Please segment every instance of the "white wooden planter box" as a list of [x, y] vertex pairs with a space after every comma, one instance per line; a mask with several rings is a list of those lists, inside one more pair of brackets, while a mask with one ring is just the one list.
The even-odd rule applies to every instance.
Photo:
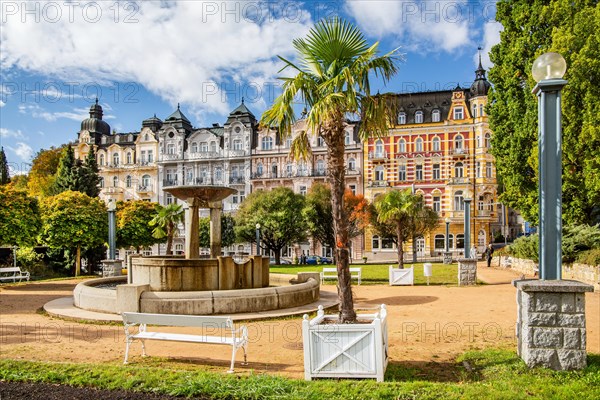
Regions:
[[389, 285], [414, 285], [414, 267], [402, 269], [395, 268], [391, 265], [389, 267]]
[[388, 362], [388, 346], [387, 311], [384, 304], [372, 314], [357, 314], [358, 321], [371, 321], [367, 323], [349, 324], [323, 323], [327, 321], [334, 321], [338, 319], [338, 315], [325, 315], [322, 306], [319, 306], [318, 315], [310, 321], [308, 315], [304, 315], [303, 324], [303, 340], [305, 379], [310, 381], [314, 378], [373, 378], [380, 382], [384, 381], [384, 375]]

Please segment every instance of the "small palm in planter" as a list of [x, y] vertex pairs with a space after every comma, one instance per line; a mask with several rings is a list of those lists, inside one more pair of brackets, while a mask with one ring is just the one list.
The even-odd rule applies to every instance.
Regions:
[[301, 131], [294, 137], [290, 152], [295, 158], [307, 159], [310, 153], [309, 133], [322, 137], [327, 147], [327, 180], [330, 184], [335, 242], [335, 258], [338, 274], [339, 322], [344, 324], [357, 322], [354, 308], [349, 267], [349, 217], [344, 209], [345, 173], [345, 142], [347, 119], [352, 116], [360, 118], [359, 135], [364, 142], [370, 135], [385, 136], [396, 114], [393, 105], [393, 99], [383, 95], [371, 95], [370, 75], [374, 74], [386, 84], [397, 71], [397, 65], [402, 57], [396, 49], [382, 56], [378, 55], [378, 43], [369, 45], [360, 31], [352, 24], [337, 18], [321, 20], [311, 29], [306, 38], [294, 39], [293, 44], [297, 52], [297, 63], [279, 57], [285, 64], [284, 69], [288, 68], [294, 71], [294, 77], [283, 77], [283, 92], [263, 115], [260, 122], [265, 126], [277, 130], [283, 138], [291, 136], [295, 120], [294, 105], [298, 97], [304, 101], [306, 108], [306, 131]]

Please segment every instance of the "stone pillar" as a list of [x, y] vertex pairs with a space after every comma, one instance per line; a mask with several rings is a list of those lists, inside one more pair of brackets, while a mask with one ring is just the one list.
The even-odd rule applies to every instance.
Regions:
[[122, 260], [102, 260], [101, 262], [103, 266], [102, 270], [103, 272], [103, 277], [107, 277], [120, 276], [122, 275]]
[[477, 261], [469, 258], [463, 259], [458, 259], [458, 286], [475, 285], [477, 280]]
[[564, 280], [516, 280], [512, 283], [517, 289], [517, 323], [516, 327], [517, 343], [517, 352], [529, 367], [543, 366], [555, 370], [567, 370], [582, 369], [586, 367], [586, 335], [585, 312], [585, 292], [593, 292], [593, 286], [576, 281]]
[[210, 214], [210, 246], [211, 258], [216, 258], [221, 256], [221, 214], [223, 205], [221, 200], [216, 202], [209, 202]]
[[196, 198], [191, 198], [187, 200], [188, 208], [185, 213], [185, 223], [186, 227], [185, 232], [185, 259], [195, 259], [199, 258], [199, 210], [200, 200]]

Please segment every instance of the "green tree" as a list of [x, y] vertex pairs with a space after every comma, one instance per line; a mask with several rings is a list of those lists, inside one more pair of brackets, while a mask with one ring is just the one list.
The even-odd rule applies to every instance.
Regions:
[[100, 189], [99, 185], [100, 181], [99, 170], [96, 158], [96, 155], [93, 147], [91, 147], [87, 155], [84, 163], [80, 167], [79, 171], [81, 186], [82, 191], [91, 197], [97, 197], [100, 193]]
[[393, 228], [397, 247], [398, 267], [403, 269], [404, 265], [403, 255], [404, 257], [403, 245], [405, 241], [411, 239], [414, 241], [417, 236], [423, 235], [437, 226], [439, 222], [439, 217], [430, 207], [426, 205], [422, 196], [412, 194], [411, 189], [400, 190], [392, 190], [377, 198], [374, 204], [377, 215], [377, 219], [380, 224], [379, 227], [383, 229], [382, 236], [389, 236]]
[[[221, 243], [223, 247], [228, 247], [235, 243], [236, 238], [235, 231], [235, 222], [233, 218], [230, 214], [221, 214]], [[200, 247], [206, 248], [210, 248], [210, 217], [199, 218], [199, 231]]]
[[[323, 138], [327, 146], [328, 179], [332, 192], [332, 207], [335, 245], [334, 249], [338, 273], [338, 293], [340, 300], [340, 322], [353, 322], [356, 318], [353, 302], [349, 269], [348, 232], [348, 217], [344, 210], [345, 172], [344, 152], [346, 119], [348, 115], [361, 116], [360, 135], [363, 140], [370, 135], [385, 135], [389, 126], [390, 110], [386, 96], [371, 96], [370, 78], [373, 74], [385, 83], [396, 73], [400, 55], [396, 49], [382, 56], [378, 55], [378, 42], [370, 46], [360, 31], [350, 23], [337, 18], [319, 21], [309, 32], [306, 38], [294, 39], [293, 45], [297, 53], [297, 63], [279, 57], [285, 64], [284, 69], [290, 68], [295, 76], [283, 78], [283, 92], [263, 115], [261, 121], [265, 126], [277, 129], [283, 137], [289, 136], [295, 119], [294, 106], [297, 98], [302, 98], [307, 109], [307, 125], [310, 132]], [[293, 141], [292, 153], [296, 158], [307, 157], [310, 149], [306, 135], [305, 131]]]
[[41, 236], [43, 241], [51, 247], [60, 248], [76, 249], [75, 272], [76, 277], [80, 274], [81, 266], [81, 249], [100, 246], [106, 242], [108, 234], [107, 209], [104, 203], [97, 198], [92, 198], [82, 193], [74, 191], [66, 191], [57, 195], [46, 198], [41, 202], [42, 227]]
[[29, 197], [25, 191], [16, 190], [9, 185], [1, 185], [0, 190], [0, 245], [32, 246], [36, 243], [38, 234], [41, 226], [40, 212], [37, 200], [33, 197]]
[[563, 217], [566, 223], [579, 224], [600, 221], [600, 153], [600, 38], [597, 33], [600, 29], [600, 8], [597, 1], [571, 0], [504, 0], [497, 3], [496, 19], [503, 25], [500, 43], [492, 48], [490, 58], [494, 65], [489, 72], [489, 79], [494, 85], [489, 96], [488, 114], [491, 128], [494, 132], [492, 152], [496, 159], [497, 170], [503, 189], [500, 198], [502, 202], [519, 210], [531, 222], [538, 223], [538, 201], [537, 98], [531, 92], [535, 84], [531, 75], [532, 62], [540, 55], [549, 51], [558, 52], [566, 58], [568, 68], [565, 77], [569, 82], [562, 92], [563, 122]]
[[31, 196], [44, 197], [52, 195], [52, 189], [54, 185], [55, 176], [57, 172], [64, 146], [59, 148], [52, 147], [49, 149], [43, 149], [37, 152], [33, 159], [31, 168], [29, 174], [28, 187], [28, 191]]
[[10, 181], [10, 177], [8, 165], [6, 156], [3, 147], [1, 147], [0, 150], [0, 185], [4, 185], [9, 183]]
[[125, 248], [134, 247], [139, 254], [140, 248], [150, 246], [161, 241], [153, 236], [153, 229], [149, 223], [157, 213], [158, 204], [150, 202], [138, 200], [139, 201], [118, 202], [116, 216], [117, 221], [116, 225], [116, 243], [118, 248]]
[[156, 213], [149, 223], [151, 227], [154, 227], [153, 232], [153, 236], [158, 239], [167, 239], [166, 255], [172, 255], [172, 247], [173, 239], [177, 232], [177, 224], [183, 220], [183, 206], [173, 203], [165, 207], [159, 206]]
[[304, 196], [294, 193], [290, 188], [280, 187], [269, 191], [255, 191], [244, 200], [235, 216], [235, 232], [240, 241], [255, 242], [256, 224], [260, 223], [260, 239], [262, 248], [275, 253], [276, 264], [280, 264], [280, 251], [286, 246], [302, 241], [306, 239], [307, 225], [301, 211], [304, 207]]
[[14, 189], [18, 190], [27, 191], [29, 179], [29, 175], [15, 175], [15, 176], [11, 178], [11, 180], [10, 184]]
[[62, 152], [52, 191], [55, 195], [67, 191], [80, 191], [80, 177], [78, 171], [79, 166], [75, 158], [73, 148], [70, 146], [65, 146]]

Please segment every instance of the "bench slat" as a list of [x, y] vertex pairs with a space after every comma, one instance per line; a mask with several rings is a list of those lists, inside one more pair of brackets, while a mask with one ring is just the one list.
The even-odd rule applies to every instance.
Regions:
[[230, 336], [222, 336], [222, 337], [202, 335], [196, 335], [182, 334], [159, 332], [141, 332], [130, 336], [133, 338], [139, 339], [158, 340], [175, 341], [199, 343], [219, 344], [230, 345], [234, 344], [233, 338]]
[[124, 323], [131, 324], [145, 324], [167, 326], [196, 327], [202, 327], [233, 328], [233, 323], [229, 317], [203, 316], [180, 315], [164, 314], [154, 314], [136, 313], [124, 312], [122, 315]]

